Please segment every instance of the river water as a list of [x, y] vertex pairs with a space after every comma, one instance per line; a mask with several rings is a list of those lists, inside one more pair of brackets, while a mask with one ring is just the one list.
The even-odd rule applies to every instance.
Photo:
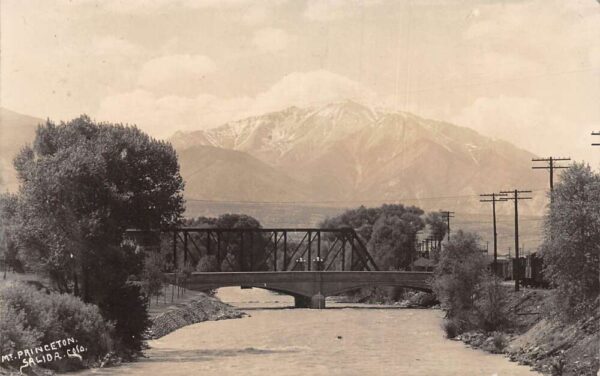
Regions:
[[489, 354], [468, 348], [462, 343], [445, 339], [441, 327], [442, 312], [435, 310], [419, 310], [363, 305], [346, 305], [328, 301], [328, 310], [286, 309], [294, 303], [292, 298], [257, 289], [222, 288], [218, 294], [222, 300], [245, 310], [251, 316], [239, 319], [200, 323], [182, 328], [164, 337], [150, 342], [151, 349], [146, 352], [146, 359], [118, 367], [87, 371], [82, 374], [148, 376], [171, 375], [243, 375], [247, 376], [260, 375], [458, 375], [540, 375], [501, 356]]

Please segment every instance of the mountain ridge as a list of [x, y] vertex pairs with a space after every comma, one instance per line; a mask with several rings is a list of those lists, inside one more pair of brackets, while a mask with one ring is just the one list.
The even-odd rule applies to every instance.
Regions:
[[[227, 123], [219, 127], [174, 135], [170, 140], [177, 150], [184, 150], [192, 145], [209, 145], [220, 148], [245, 152], [308, 187], [305, 196], [314, 201], [322, 200], [369, 201], [393, 202], [404, 197], [422, 197], [476, 195], [514, 187], [538, 189], [546, 185], [542, 176], [530, 172], [529, 161], [536, 156], [505, 141], [488, 138], [471, 129], [440, 121], [426, 119], [406, 112], [389, 112], [368, 107], [352, 101], [345, 101], [312, 108], [290, 107], [286, 109]], [[527, 206], [543, 207], [544, 201], [540, 199]], [[468, 203], [469, 210], [482, 206], [478, 203]], [[459, 207], [464, 204], [449, 203]]]

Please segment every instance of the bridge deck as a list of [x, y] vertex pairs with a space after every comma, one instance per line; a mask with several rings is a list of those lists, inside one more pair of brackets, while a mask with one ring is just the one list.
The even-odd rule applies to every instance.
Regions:
[[[229, 286], [243, 286], [263, 288], [309, 299], [319, 296], [323, 299], [328, 296], [334, 295], [358, 288], [374, 286], [393, 286], [410, 288], [425, 291], [432, 291], [429, 282], [432, 276], [431, 272], [383, 271], [302, 271], [270, 272], [194, 272], [187, 279], [185, 283], [188, 288], [198, 290], [206, 290]], [[175, 284], [182, 279], [173, 273], [165, 273], [167, 279]]]

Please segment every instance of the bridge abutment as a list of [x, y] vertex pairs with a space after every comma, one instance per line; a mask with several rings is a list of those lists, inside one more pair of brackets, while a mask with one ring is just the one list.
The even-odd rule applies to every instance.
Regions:
[[301, 296], [297, 296], [299, 295], [294, 296], [295, 308], [300, 308], [321, 309], [326, 309], [325, 301], [325, 297], [321, 294], [317, 294], [311, 297]]

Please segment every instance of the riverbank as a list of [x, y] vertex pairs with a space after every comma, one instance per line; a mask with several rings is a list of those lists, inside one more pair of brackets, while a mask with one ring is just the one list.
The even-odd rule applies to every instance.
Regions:
[[173, 303], [162, 306], [156, 307], [151, 306], [149, 311], [152, 324], [147, 333], [147, 339], [157, 339], [185, 326], [206, 321], [214, 321], [239, 318], [243, 317], [245, 314], [229, 305], [216, 298], [201, 292], [187, 290], [182, 296], [182, 298]]
[[[180, 289], [172, 301], [168, 299], [155, 301], [150, 304], [148, 308], [151, 323], [151, 327], [146, 331], [146, 339], [150, 340], [162, 337], [182, 327], [206, 321], [214, 321], [238, 318], [247, 315], [216, 298], [202, 292]], [[108, 367], [117, 369], [127, 364], [119, 355], [111, 352], [100, 361], [91, 366], [92, 371]], [[28, 375], [45, 376], [50, 376], [62, 373], [34, 365], [26, 370]], [[0, 375], [12, 376], [21, 375], [19, 369], [3, 365], [0, 369]], [[133, 359], [134, 363], [145, 356], [141, 354]]]
[[519, 292], [511, 291], [508, 295], [508, 327], [501, 332], [487, 333], [480, 331], [473, 331], [465, 333], [455, 338], [462, 341], [471, 347], [480, 349], [488, 352], [505, 354], [513, 361], [530, 366], [536, 370], [549, 375], [585, 375], [596, 376], [599, 368], [600, 320], [600, 314], [579, 320], [570, 324], [561, 323], [550, 316], [551, 309], [550, 290], [527, 289]]

